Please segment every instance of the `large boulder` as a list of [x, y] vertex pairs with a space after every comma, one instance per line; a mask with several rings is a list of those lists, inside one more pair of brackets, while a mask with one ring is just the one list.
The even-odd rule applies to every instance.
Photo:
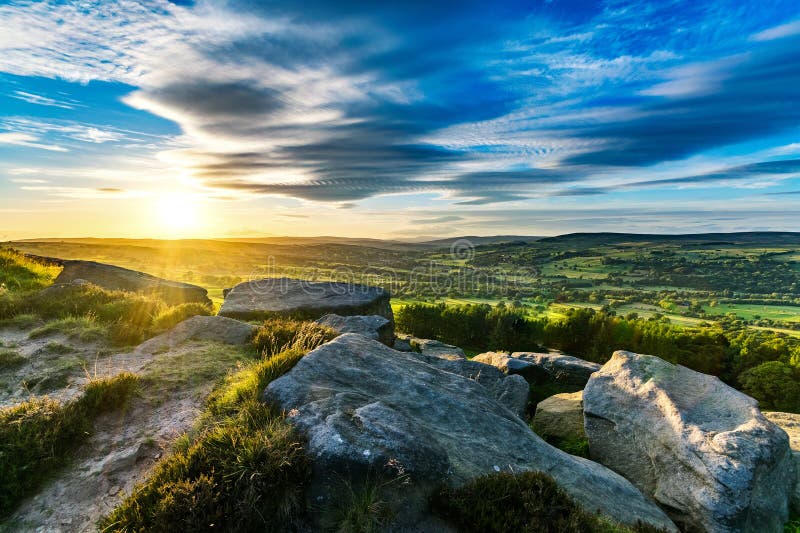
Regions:
[[755, 400], [728, 386], [717, 378], [674, 365], [653, 356], [618, 351], [589, 381], [583, 393], [585, 426], [591, 457], [623, 475], [659, 503], [682, 529], [712, 532], [781, 532], [788, 515], [789, 495], [796, 479], [787, 435], [762, 415]]
[[63, 260], [63, 269], [53, 282], [57, 284], [66, 284], [74, 281], [82, 283], [87, 282], [109, 290], [120, 290], [158, 296], [171, 305], [186, 303], [200, 303], [210, 305], [211, 302], [207, 295], [207, 289], [191, 284], [167, 280], [144, 273], [116, 266], [91, 261], [73, 260]]
[[800, 414], [776, 412], [764, 412], [765, 417], [785, 431], [788, 435], [795, 462], [798, 478], [795, 487], [792, 500], [792, 506], [795, 513], [800, 514]]
[[331, 282], [312, 282], [304, 280], [285, 278], [269, 278], [241, 283], [232, 288], [227, 295], [219, 312], [220, 316], [250, 320], [261, 319], [276, 316], [286, 316], [315, 320], [330, 313], [346, 316], [361, 315], [378, 315], [389, 319], [393, 326], [394, 321], [389, 293], [382, 288], [349, 283]]
[[586, 438], [584, 426], [582, 391], [572, 393], [563, 393], [554, 395], [545, 399], [537, 404], [533, 424], [533, 428], [539, 436], [550, 437], [562, 440], [580, 440]]
[[377, 315], [363, 316], [343, 316], [335, 314], [327, 314], [315, 322], [328, 327], [341, 334], [346, 333], [357, 333], [372, 339], [377, 340], [388, 346], [392, 346], [394, 342], [394, 336], [393, 323], [388, 319], [382, 316]]
[[308, 437], [307, 448], [313, 460], [313, 474], [308, 496], [316, 506], [324, 508], [344, 479], [363, 479], [389, 467], [406, 474], [408, 483], [396, 484], [392, 502], [403, 509], [397, 515], [398, 530], [413, 531], [426, 530], [418, 524], [424, 519], [427, 500], [441, 483], [456, 487], [477, 476], [499, 471], [545, 471], [588, 510], [600, 512], [616, 521], [630, 525], [640, 521], [675, 532], [674, 526], [664, 513], [622, 477], [595, 463], [565, 453], [547, 444], [530, 430], [526, 423], [493, 398], [478, 381], [436, 367], [419, 354], [400, 352], [359, 335], [345, 334], [307, 354], [290, 372], [269, 384], [264, 398], [285, 410], [290, 421]]
[[510, 374], [518, 374], [522, 376], [530, 383], [535, 385], [554, 384], [566, 390], [582, 390], [592, 373], [600, 369], [600, 365], [575, 357], [569, 356], [556, 352], [547, 353], [517, 352], [510, 354], [495, 352], [488, 352], [474, 356], [473, 360], [492, 365]]
[[194, 316], [176, 325], [172, 330], [148, 340], [136, 347], [137, 352], [150, 354], [171, 349], [187, 340], [207, 340], [234, 345], [243, 344], [250, 340], [256, 333], [258, 329], [256, 326], [230, 318], [217, 316]]

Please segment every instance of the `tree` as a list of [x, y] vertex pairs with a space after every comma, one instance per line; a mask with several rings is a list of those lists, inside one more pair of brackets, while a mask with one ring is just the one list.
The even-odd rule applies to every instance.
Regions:
[[768, 361], [746, 371], [738, 377], [743, 391], [759, 401], [761, 408], [792, 412], [800, 412], [800, 378], [797, 371], [790, 366], [780, 361]]

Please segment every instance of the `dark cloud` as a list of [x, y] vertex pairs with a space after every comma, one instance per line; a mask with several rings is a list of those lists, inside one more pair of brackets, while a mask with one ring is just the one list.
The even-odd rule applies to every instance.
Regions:
[[[526, 23], [543, 17], [568, 36], [573, 32], [591, 32], [608, 25], [609, 12], [621, 11], [576, 1], [487, 3], [470, 0], [457, 6], [438, 2], [371, 3], [310, 1], [302, 3], [232, 1], [231, 6], [275, 20], [289, 20], [294, 30], [270, 32], [221, 44], [207, 44], [203, 52], [223, 63], [272, 65], [285, 74], [220, 83], [199, 77], [139, 92], [152, 107], [187, 117], [187, 124], [207, 137], [240, 140], [264, 149], [245, 152], [185, 151], [193, 175], [207, 187], [341, 203], [392, 193], [445, 192], [463, 206], [523, 200], [532, 196], [589, 196], [634, 187], [670, 186], [791, 173], [788, 162], [766, 162], [709, 174], [632, 182], [616, 187], [591, 186], [591, 181], [616, 168], [640, 168], [680, 159], [714, 148], [785, 132], [800, 125], [800, 38], [753, 44], [748, 53], [685, 70], [664, 71], [663, 85], [620, 85], [614, 90], [589, 91], [564, 105], [563, 118], [552, 116], [545, 130], [508, 121], [509, 135], [522, 135], [562, 144], [564, 158], [545, 169], [531, 168], [537, 161], [508, 163], [498, 156], [497, 171], [466, 172], [467, 164], [513, 148], [429, 144], [424, 140], [450, 126], [473, 124], [521, 113], [536, 116], [538, 88], [556, 88], [563, 66], [519, 62], [532, 52], [526, 47], [498, 54], [512, 37], [531, 33]], [[643, 18], [632, 9], [621, 18], [618, 39], [569, 60], [615, 61], [660, 50], [660, 38], [677, 26], [703, 18], [705, 9], [647, 4], [647, 19], [661, 22], [636, 31]], [[330, 71], [331, 85], [285, 81], [299, 72]], [[575, 115], [603, 107], [621, 111], [594, 119], [574, 119]], [[544, 37], [531, 41], [558, 56], [566, 45], [554, 44]], [[303, 114], [329, 110], [337, 118], [303, 120]], [[341, 98], [319, 94], [342, 84]]]

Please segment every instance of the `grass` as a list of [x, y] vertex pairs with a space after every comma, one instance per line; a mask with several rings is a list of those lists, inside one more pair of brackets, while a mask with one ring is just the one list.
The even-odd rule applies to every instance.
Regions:
[[195, 314], [210, 314], [210, 307], [194, 304], [186, 304], [170, 307], [159, 298], [122, 291], [109, 291], [93, 285], [67, 285], [52, 287], [39, 292], [23, 293], [7, 292], [0, 294], [0, 320], [12, 321], [20, 315], [33, 315], [52, 321], [36, 331], [35, 335], [45, 335], [51, 332], [60, 332], [87, 338], [95, 338], [103, 334], [115, 345], [135, 345], [165, 329]]
[[18, 353], [17, 351], [9, 348], [0, 348], [0, 370], [4, 369], [11, 368], [18, 366], [22, 364], [26, 361], [26, 358]]
[[258, 352], [265, 356], [270, 356], [286, 350], [295, 349], [303, 351], [309, 351], [336, 337], [337, 333], [330, 328], [312, 322], [281, 318], [272, 318], [264, 321], [254, 337], [253, 342]]
[[600, 533], [655, 532], [655, 528], [644, 526], [629, 528], [615, 524], [602, 517], [586, 512], [546, 474], [537, 472], [528, 472], [517, 474], [502, 472], [479, 477], [458, 489], [446, 488], [437, 493], [431, 503], [433, 510], [465, 533], [571, 533], [596, 532]]
[[[317, 325], [285, 320], [270, 320], [262, 326], [259, 339], [254, 340], [254, 346], [266, 355], [245, 365], [230, 375], [211, 393], [195, 430], [181, 439], [171, 454], [158, 464], [150, 477], [100, 523], [101, 531], [126, 532], [165, 531], [178, 527], [185, 531], [287, 531], [305, 513], [304, 491], [311, 474], [311, 463], [305, 453], [303, 439], [277, 410], [259, 400], [261, 394], [269, 383], [289, 371], [306, 353], [331, 334]], [[269, 353], [279, 345], [288, 347], [284, 351]]]
[[6, 248], [0, 248], [0, 287], [11, 292], [23, 292], [41, 289], [51, 284], [60, 271], [60, 267], [48, 265], [28, 258], [14, 250]]
[[14, 406], [0, 410], [0, 517], [8, 515], [17, 503], [50, 476], [52, 472], [66, 464], [71, 454], [87, 437], [92, 427], [93, 420], [101, 413], [121, 408], [133, 393], [137, 384], [137, 377], [129, 373], [123, 373], [112, 378], [95, 380], [86, 385], [83, 395], [77, 399], [63, 404], [46, 397], [33, 399]]
[[181, 322], [193, 316], [208, 316], [213, 314], [213, 310], [210, 306], [198, 303], [185, 303], [162, 310], [159, 314], [154, 317], [153, 324], [153, 329], [158, 332], [162, 332], [171, 329]]
[[323, 529], [340, 533], [377, 533], [385, 530], [394, 518], [394, 513], [384, 493], [386, 489], [393, 485], [404, 482], [408, 476], [400, 476], [385, 481], [379, 474], [374, 475], [370, 473], [363, 482], [357, 484], [347, 479], [341, 479], [338, 488], [333, 491], [332, 500], [323, 511], [321, 521]]
[[95, 316], [91, 314], [81, 316], [69, 316], [48, 321], [43, 325], [32, 330], [29, 334], [29, 338], [33, 339], [51, 336], [57, 334], [62, 334], [71, 339], [87, 342], [98, 341], [107, 337], [108, 331], [104, 325], [99, 323]]
[[75, 348], [65, 344], [56, 341], [52, 341], [47, 343], [44, 347], [46, 351], [50, 353], [59, 355], [63, 355], [75, 352], [76, 350]]
[[799, 512], [792, 515], [787, 523], [784, 528], [784, 533], [800, 533], [800, 512]]

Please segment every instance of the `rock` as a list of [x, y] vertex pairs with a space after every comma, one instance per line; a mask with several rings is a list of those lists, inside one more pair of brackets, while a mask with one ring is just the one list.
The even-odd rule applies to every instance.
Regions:
[[551, 383], [573, 391], [582, 390], [592, 373], [600, 369], [600, 365], [575, 357], [569, 356], [556, 352], [548, 353], [516, 352], [509, 354], [494, 352], [489, 352], [474, 356], [473, 360], [493, 365], [510, 374], [520, 374], [531, 384], [540, 384]]
[[376, 315], [364, 316], [343, 316], [335, 314], [328, 314], [315, 321], [319, 324], [329, 327], [338, 333], [357, 333], [369, 338], [379, 341], [388, 346], [392, 346], [394, 342], [394, 336], [393, 325], [391, 321], [384, 317]]
[[232, 288], [226, 297], [219, 313], [222, 316], [247, 320], [267, 318], [274, 316], [288, 316], [314, 320], [330, 313], [346, 316], [361, 315], [378, 315], [389, 319], [393, 326], [394, 322], [389, 293], [381, 288], [349, 283], [331, 282], [315, 282], [286, 278], [269, 278], [241, 283]]
[[764, 412], [764, 416], [787, 433], [795, 462], [798, 478], [795, 487], [792, 500], [792, 508], [796, 514], [800, 514], [800, 414], [775, 412]]
[[450, 353], [445, 353], [441, 355], [432, 355], [419, 352], [410, 352], [411, 356], [439, 369], [456, 374], [476, 382], [487, 389], [491, 397], [506, 407], [521, 418], [525, 418], [530, 391], [529, 385], [521, 376], [507, 375], [492, 366], [457, 357]]
[[639, 521], [672, 531], [676, 530], [666, 515], [622, 477], [593, 462], [572, 456], [550, 446], [532, 432], [526, 423], [496, 401], [478, 381], [436, 366], [458, 363], [444, 359], [393, 350], [377, 342], [356, 334], [345, 334], [309, 353], [286, 374], [269, 384], [264, 398], [287, 411], [290, 421], [308, 437], [308, 450], [313, 460], [312, 482], [307, 495], [311, 502], [324, 506], [343, 478], [362, 479], [370, 472], [386, 471], [386, 464], [409, 475], [409, 485], [399, 484], [391, 501], [404, 508], [397, 516], [397, 528], [408, 531], [420, 530], [415, 526], [424, 515], [428, 499], [441, 482], [456, 487], [475, 477], [497, 471], [543, 471], [548, 473], [570, 494], [590, 512], [599, 511], [616, 521], [631, 525]]
[[407, 335], [399, 334], [401, 335], [396, 335], [393, 346], [394, 349], [400, 351], [409, 352], [414, 351], [411, 342], [411, 336]]
[[158, 296], [171, 305], [194, 302], [210, 305], [211, 303], [204, 288], [190, 284], [162, 279], [148, 274], [111, 265], [89, 261], [73, 260], [64, 260], [63, 269], [54, 281], [55, 285], [76, 282], [88, 282], [108, 290], [120, 290]]
[[585, 439], [582, 392], [556, 394], [538, 403], [533, 422], [533, 426], [536, 433], [542, 436], [551, 437], [564, 440], [578, 440]]
[[425, 355], [448, 359], [466, 359], [466, 356], [462, 349], [436, 340], [412, 338], [411, 343], [412, 349], [415, 348], [421, 353]]
[[250, 340], [258, 330], [256, 326], [230, 318], [218, 316], [194, 316], [178, 324], [170, 331], [146, 341], [136, 348], [138, 352], [151, 354], [172, 348], [188, 340], [210, 340], [232, 345], [243, 344]]
[[759, 412], [757, 401], [726, 385], [717, 378], [674, 365], [653, 356], [618, 351], [589, 381], [583, 393], [585, 426], [591, 457], [623, 475], [662, 506], [682, 529], [713, 532], [781, 532], [788, 515], [788, 501], [795, 479], [788, 436]]

